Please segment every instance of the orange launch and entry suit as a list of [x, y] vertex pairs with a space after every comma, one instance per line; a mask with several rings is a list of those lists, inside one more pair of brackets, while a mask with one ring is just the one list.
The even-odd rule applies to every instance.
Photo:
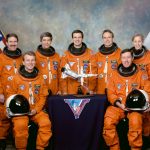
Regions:
[[117, 69], [118, 65], [120, 62], [120, 55], [121, 49], [119, 48], [118, 47], [114, 42], [113, 45], [112, 49], [108, 50], [103, 46], [105, 45], [102, 45], [99, 49], [99, 53], [98, 51], [96, 55], [97, 63], [98, 73], [97, 84], [96, 93], [99, 94], [105, 94], [106, 92], [107, 86], [107, 82], [109, 78], [112, 74], [112, 71]]
[[[17, 50], [13, 52], [13, 55], [9, 54], [8, 51], [7, 47], [5, 47], [3, 51], [4, 52], [0, 54], [0, 61], [1, 59], [0, 68], [0, 79], [2, 86], [2, 91], [0, 91], [1, 92], [3, 92], [0, 94], [4, 94], [5, 99], [7, 94], [6, 91], [9, 87], [10, 89], [10, 85], [14, 75], [17, 73], [17, 70], [22, 62], [21, 50], [17, 48]], [[6, 110], [4, 105], [2, 104], [0, 104], [0, 112], [2, 116], [3, 119], [0, 119], [0, 139], [6, 139], [10, 125], [9, 119], [6, 117], [5, 110]], [[16, 51], [16, 55], [15, 53]]]
[[[91, 49], [87, 48], [86, 48], [85, 52], [80, 55], [76, 55], [72, 54], [69, 50], [65, 51], [65, 53], [63, 57], [62, 55], [60, 67], [61, 68], [65, 67], [66, 64], [68, 64], [71, 70], [77, 73], [77, 74], [81, 74], [81, 72], [88, 74], [88, 73], [95, 74], [97, 73], [96, 64], [96, 60], [93, 53]], [[69, 77], [62, 79], [62, 75], [60, 81], [62, 93], [73, 94], [77, 94], [78, 92], [78, 88], [81, 84], [80, 80]], [[88, 78], [84, 78], [84, 86], [83, 84], [82, 89], [84, 94], [89, 92], [90, 91], [94, 91], [96, 87], [96, 77], [90, 77]]]
[[34, 72], [32, 73], [27, 73], [24, 68], [24, 66], [23, 65], [20, 69], [19, 73], [15, 76], [12, 82], [12, 88], [8, 90], [8, 96], [10, 96], [14, 94], [20, 94], [26, 97], [29, 101], [30, 106], [30, 110], [36, 110], [37, 114], [30, 116], [24, 116], [14, 117], [12, 118], [13, 128], [13, 132], [14, 134], [16, 147], [17, 149], [26, 150], [27, 143], [28, 139], [28, 125], [29, 119], [30, 119], [35, 122], [38, 126], [38, 130], [36, 144], [36, 149], [40, 150], [44, 150], [44, 149], [48, 144], [50, 138], [52, 134], [51, 131], [51, 122], [50, 122], [48, 114], [43, 111], [43, 108], [45, 104], [46, 98], [48, 94], [48, 90], [42, 75], [38, 74], [38, 70], [34, 68]]
[[[150, 80], [150, 51], [146, 50], [146, 49], [143, 45], [141, 51], [139, 50], [135, 50], [135, 48], [134, 47], [130, 48], [133, 50], [134, 54], [134, 58], [133, 62], [137, 65], [140, 70], [144, 72], [146, 71], [148, 75], [148, 79]], [[143, 135], [146, 136], [150, 136], [150, 112], [147, 112], [143, 114]], [[139, 55], [136, 55], [135, 51], [136, 53], [137, 51]]]
[[[36, 52], [36, 63], [37, 67], [43, 75], [46, 80], [47, 85], [49, 90], [51, 91], [53, 95], [57, 94], [57, 93], [59, 90], [59, 80], [60, 72], [59, 68], [60, 62], [60, 57], [58, 53], [56, 53], [53, 47], [49, 47], [53, 50], [52, 52], [54, 53], [48, 53], [46, 56], [46, 54], [42, 54], [42, 52], [44, 53], [44, 49], [42, 49], [41, 45], [37, 47], [39, 48]], [[41, 51], [38, 50], [41, 49]]]
[[[116, 129], [116, 125], [118, 124], [121, 119], [125, 118], [125, 111], [120, 108], [114, 105], [117, 101], [123, 104], [127, 103], [126, 102], [126, 96], [130, 93], [132, 89], [142, 89], [149, 93], [150, 95], [150, 82], [148, 78], [147, 74], [142, 74], [144, 73], [137, 69], [129, 76], [123, 76], [119, 73], [116, 71], [114, 71], [111, 77], [108, 82], [108, 99], [111, 104], [107, 109], [104, 117], [104, 121], [103, 136], [106, 142], [106, 143], [110, 148], [110, 150], [120, 150], [119, 144], [119, 140]], [[128, 112], [127, 116], [129, 120], [129, 128], [128, 135], [129, 145], [131, 146], [131, 150], [141, 150], [142, 144], [142, 114], [138, 112]], [[137, 68], [135, 64], [134, 63], [134, 67]]]
[[[3, 131], [2, 121], [6, 119], [6, 113], [5, 112], [6, 110], [3, 103], [0, 102], [0, 131], [4, 132]], [[3, 133], [1, 134], [0, 135], [0, 139], [4, 139], [6, 137], [6, 133], [4, 137], [4, 133]], [[3, 95], [3, 89], [0, 81], [0, 95], [2, 93]]]

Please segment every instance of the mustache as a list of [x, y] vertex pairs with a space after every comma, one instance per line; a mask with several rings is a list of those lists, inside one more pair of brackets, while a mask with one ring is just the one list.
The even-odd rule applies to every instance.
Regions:
[[17, 46], [15, 45], [9, 45], [12, 46]]

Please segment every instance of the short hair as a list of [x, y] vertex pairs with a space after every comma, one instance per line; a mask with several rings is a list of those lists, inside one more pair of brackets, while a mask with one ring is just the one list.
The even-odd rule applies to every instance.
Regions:
[[51, 41], [53, 38], [53, 37], [51, 33], [49, 32], [43, 32], [40, 36], [40, 41], [42, 41], [43, 37], [50, 37]]
[[36, 57], [35, 52], [31, 51], [28, 51], [24, 53], [23, 56], [23, 62], [26, 55], [33, 56], [34, 56], [36, 60]]
[[134, 55], [132, 50], [127, 48], [128, 49], [123, 49], [120, 54], [120, 56], [125, 53], [128, 52], [130, 52], [133, 59]]
[[80, 33], [82, 35], [82, 39], [84, 37], [84, 33], [80, 30], [74, 30], [72, 33], [72, 37], [73, 39], [73, 34], [76, 33]]
[[6, 36], [6, 40], [8, 43], [8, 39], [11, 37], [15, 37], [17, 40], [18, 43], [19, 39], [17, 35], [18, 34], [12, 33], [8, 33]]
[[143, 43], [144, 39], [144, 36], [141, 34], [138, 33], [136, 34], [132, 37], [132, 41], [134, 41], [135, 37], [139, 37], [137, 36], [141, 37]]
[[104, 33], [108, 32], [109, 33], [113, 36], [111, 37], [114, 38], [114, 33], [109, 29], [105, 29], [102, 33], [102, 38], [103, 38]]

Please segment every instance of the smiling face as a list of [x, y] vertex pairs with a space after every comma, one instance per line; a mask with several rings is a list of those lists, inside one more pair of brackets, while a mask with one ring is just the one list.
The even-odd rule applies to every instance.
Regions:
[[43, 37], [41, 42], [43, 50], [44, 49], [48, 49], [51, 45], [52, 41], [50, 37]]
[[73, 33], [72, 41], [73, 41], [75, 49], [76, 48], [81, 48], [82, 46], [83, 38], [81, 33]]
[[15, 51], [16, 50], [18, 46], [18, 42], [17, 38], [12, 36], [13, 37], [9, 37], [6, 43], [6, 44], [8, 48], [8, 50], [13, 51]]
[[137, 50], [141, 49], [143, 44], [143, 38], [140, 36], [136, 36], [132, 39], [134, 40], [132, 41], [135, 48]]
[[131, 52], [126, 52], [121, 54], [121, 59], [122, 65], [126, 68], [130, 67], [133, 61], [133, 56], [132, 58]]
[[31, 72], [33, 72], [36, 62], [35, 56], [32, 56], [27, 54], [24, 56], [23, 65], [25, 66], [25, 70], [30, 73]]
[[109, 32], [105, 32], [104, 34], [103, 32], [102, 40], [103, 38], [103, 42], [105, 46], [106, 47], [111, 47], [113, 43], [113, 37], [111, 33]]

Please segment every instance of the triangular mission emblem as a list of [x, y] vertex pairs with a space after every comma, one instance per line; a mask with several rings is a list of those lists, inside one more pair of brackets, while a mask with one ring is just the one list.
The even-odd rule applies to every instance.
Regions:
[[77, 119], [81, 116], [80, 115], [86, 104], [90, 102], [90, 99], [64, 99], [65, 103], [67, 103], [71, 109], [74, 115], [75, 119]]

